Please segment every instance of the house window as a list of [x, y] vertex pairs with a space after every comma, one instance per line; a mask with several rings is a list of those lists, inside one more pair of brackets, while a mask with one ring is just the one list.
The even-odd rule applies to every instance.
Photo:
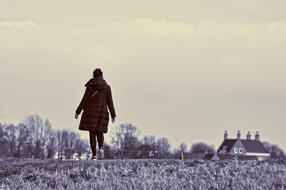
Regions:
[[234, 153], [237, 154], [238, 154], [238, 148], [236, 146], [234, 149]]
[[242, 154], [243, 152], [243, 148], [239, 148], [239, 154]]

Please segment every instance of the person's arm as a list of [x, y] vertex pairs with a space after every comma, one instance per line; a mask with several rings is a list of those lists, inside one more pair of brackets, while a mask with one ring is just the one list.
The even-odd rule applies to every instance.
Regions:
[[86, 104], [88, 100], [91, 95], [91, 89], [88, 87], [87, 86], [83, 97], [77, 109], [76, 110], [76, 115], [78, 116], [81, 112]]
[[114, 122], [116, 117], [116, 113], [114, 107], [112, 95], [111, 89], [109, 86], [109, 91], [108, 104], [108, 108], [110, 112], [110, 114], [112, 118], [112, 122]]

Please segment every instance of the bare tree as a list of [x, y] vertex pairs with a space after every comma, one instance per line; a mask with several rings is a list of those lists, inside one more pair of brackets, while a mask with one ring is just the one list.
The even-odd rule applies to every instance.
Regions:
[[79, 135], [77, 135], [77, 138], [75, 140], [75, 152], [77, 155], [78, 159], [81, 159], [82, 155], [86, 153], [90, 153], [90, 151], [89, 146], [87, 141], [84, 141], [80, 139]]
[[64, 142], [63, 138], [64, 140], [64, 135], [63, 131], [58, 131], [56, 132], [57, 142], [57, 155], [58, 159], [62, 160], [64, 157], [64, 153], [65, 155], [64, 150]]
[[160, 159], [164, 158], [168, 158], [172, 155], [171, 154], [170, 150], [171, 146], [168, 139], [164, 137], [160, 137], [162, 138], [158, 138], [156, 142], [156, 149], [158, 152], [158, 158]]
[[20, 123], [17, 127], [18, 132], [17, 139], [17, 148], [16, 157], [20, 157], [25, 156], [26, 149], [27, 143], [29, 136], [29, 130], [27, 126], [22, 123]]
[[144, 136], [142, 140], [142, 145], [138, 147], [137, 154], [135, 155], [139, 158], [156, 158], [158, 152], [156, 148], [156, 140], [155, 136], [149, 135], [151, 136]]
[[151, 135], [149, 136], [144, 136], [142, 142], [142, 144], [152, 146], [150, 147], [155, 148], [156, 144], [156, 140], [155, 136]]
[[191, 149], [191, 153], [209, 154], [214, 154], [215, 152], [214, 146], [209, 145], [204, 143], [195, 143], [197, 144], [193, 144]]
[[30, 115], [24, 120], [24, 124], [28, 127], [29, 131], [29, 134], [27, 150], [30, 158], [31, 157], [40, 158], [41, 151], [40, 148], [40, 139], [41, 141], [40, 134], [41, 130], [42, 132], [43, 124], [42, 126], [43, 121], [41, 117], [37, 115]]
[[6, 125], [5, 129], [4, 127], [5, 133], [5, 137], [4, 137], [6, 140], [8, 147], [7, 145], [8, 151], [8, 155], [12, 157], [15, 156], [17, 144], [16, 139], [17, 141], [17, 136], [16, 136], [17, 131], [17, 127], [11, 124], [7, 125]]
[[47, 154], [46, 158], [51, 159], [52, 157], [53, 159], [56, 153], [57, 147], [57, 140], [54, 134], [54, 132], [52, 136], [51, 134], [50, 137], [49, 142], [46, 147]]
[[184, 154], [185, 154], [187, 150], [187, 146], [186, 143], [182, 143], [179, 145], [180, 149], [181, 159], [184, 160]]
[[76, 153], [80, 156], [88, 151], [87, 144], [82, 141], [77, 133], [67, 130], [60, 130], [62, 131], [57, 131], [57, 138], [58, 144], [57, 142], [58, 152], [58, 158], [61, 159], [65, 158], [66, 159], [72, 159], [73, 157]]
[[38, 158], [42, 159], [47, 158], [54, 158], [56, 154], [60, 157], [64, 157], [69, 159], [73, 157], [76, 152], [79, 157], [84, 153], [88, 152], [89, 148], [86, 142], [81, 140], [79, 135], [75, 132], [64, 130], [55, 132], [52, 128], [52, 124], [46, 119], [44, 119], [37, 115], [30, 115], [21, 123], [15, 126], [11, 124], [7, 125], [2, 125], [0, 122], [0, 156], [23, 157]]
[[127, 124], [122, 124], [116, 127], [113, 132], [112, 135], [112, 143], [113, 147], [115, 150], [116, 156], [120, 157], [121, 158], [134, 158], [136, 154], [136, 149], [139, 145], [140, 143], [138, 139], [139, 133], [137, 127], [129, 123], [125, 123]]
[[7, 135], [5, 129], [5, 125], [2, 125], [0, 122], [0, 157], [5, 157], [8, 153], [8, 142]]
[[25, 119], [24, 124], [28, 127], [29, 131], [27, 146], [27, 150], [30, 157], [39, 158], [45, 158], [47, 154], [46, 147], [49, 143], [50, 138], [52, 134], [52, 126], [50, 122], [46, 119], [45, 120], [39, 116], [37, 115], [30, 115]]

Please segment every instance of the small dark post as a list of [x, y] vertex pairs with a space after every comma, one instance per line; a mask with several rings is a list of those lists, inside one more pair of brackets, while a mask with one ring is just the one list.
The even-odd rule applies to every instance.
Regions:
[[258, 130], [255, 135], [255, 139], [256, 141], [260, 141], [260, 136]]
[[251, 140], [251, 135], [249, 131], [248, 130], [247, 139], [247, 140]]
[[241, 134], [239, 129], [237, 135], [237, 139], [240, 139], [241, 138]]
[[226, 130], [225, 131], [224, 136], [224, 140], [227, 140], [228, 138], [228, 134]]

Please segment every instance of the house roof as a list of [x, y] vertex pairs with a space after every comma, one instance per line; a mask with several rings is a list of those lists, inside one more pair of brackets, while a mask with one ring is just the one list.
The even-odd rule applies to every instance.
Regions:
[[265, 148], [261, 142], [260, 141], [252, 140], [241, 140], [241, 141], [243, 144], [247, 152], [260, 153], [269, 153]]
[[238, 139], [226, 139], [226, 141], [225, 139], [219, 148], [218, 151], [225, 149], [223, 148], [223, 147], [227, 148], [225, 150], [228, 152], [229, 152], [237, 140]]
[[[240, 139], [240, 140], [244, 146], [247, 152], [258, 153], [269, 153], [265, 148], [261, 142], [260, 141], [252, 140]], [[223, 141], [223, 142], [219, 148], [217, 152], [218, 152], [224, 149], [223, 147], [225, 147], [226, 152], [230, 152], [231, 149], [237, 141], [239, 139], [227, 139]]]

